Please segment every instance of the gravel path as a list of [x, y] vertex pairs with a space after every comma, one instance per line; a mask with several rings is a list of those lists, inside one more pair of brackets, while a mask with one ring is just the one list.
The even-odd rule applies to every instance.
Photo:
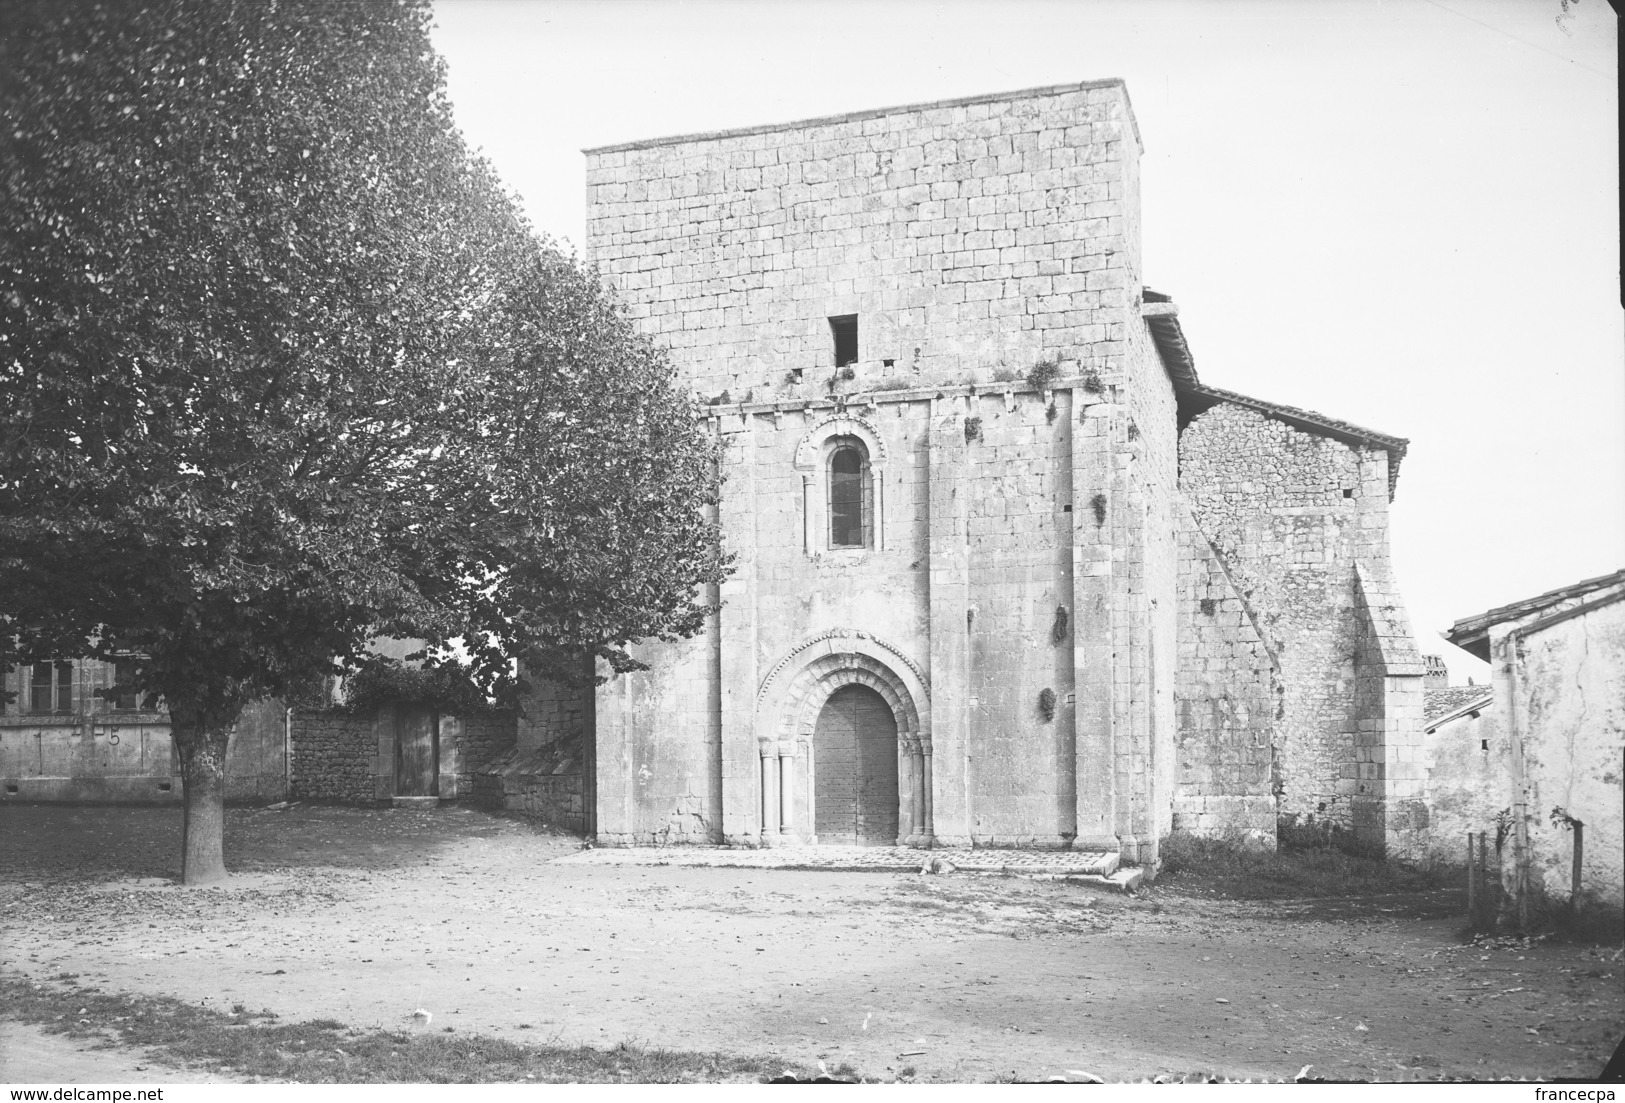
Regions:
[[1517, 942], [1462, 946], [1451, 901], [1407, 899], [1246, 903], [1192, 897], [1167, 880], [1130, 898], [1065, 881], [822, 870], [637, 865], [607, 849], [583, 858], [578, 841], [465, 809], [422, 811], [296, 807], [288, 811], [232, 810], [228, 818], [228, 883], [195, 890], [172, 885], [180, 829], [177, 809], [0, 807], [0, 966], [41, 980], [66, 973], [107, 990], [161, 993], [210, 1006], [268, 1008], [289, 1019], [330, 1017], [358, 1026], [400, 1026], [418, 1007], [434, 1012], [434, 1025], [513, 1038], [607, 1045], [621, 1042], [852, 1064], [865, 1073], [947, 1080], [1038, 1079], [1080, 1068], [1112, 1080], [1201, 1072], [1288, 1079], [1307, 1064], [1324, 1077], [1370, 1079], [1595, 1076], [1625, 1028], [1625, 996], [1618, 950]]

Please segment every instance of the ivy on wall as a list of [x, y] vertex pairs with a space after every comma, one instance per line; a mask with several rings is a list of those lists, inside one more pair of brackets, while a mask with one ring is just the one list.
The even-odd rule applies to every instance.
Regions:
[[375, 657], [367, 661], [356, 673], [346, 680], [343, 710], [352, 713], [372, 713], [384, 704], [399, 703], [424, 704], [451, 715], [470, 716], [490, 712], [493, 706], [477, 686], [469, 668], [456, 660], [446, 660], [417, 667], [405, 665], [394, 659]]

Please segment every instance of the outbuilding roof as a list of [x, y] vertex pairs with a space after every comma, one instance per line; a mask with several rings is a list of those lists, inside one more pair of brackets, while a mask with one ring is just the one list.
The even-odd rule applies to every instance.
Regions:
[[1202, 384], [1197, 376], [1192, 355], [1178, 319], [1178, 307], [1167, 294], [1143, 288], [1141, 314], [1147, 325], [1166, 371], [1176, 391], [1181, 429], [1201, 413], [1220, 403], [1228, 403], [1252, 409], [1301, 430], [1358, 446], [1380, 448], [1388, 452], [1389, 498], [1395, 493], [1399, 468], [1408, 447], [1408, 440], [1314, 412], [1256, 398]]
[[[1592, 578], [1529, 598], [1491, 609], [1478, 615], [1458, 620], [1444, 636], [1446, 640], [1485, 661], [1489, 661], [1489, 628], [1507, 621], [1521, 620], [1565, 602], [1617, 585], [1625, 585], [1625, 568], [1612, 573]], [[1588, 603], [1572, 611], [1579, 613], [1590, 607]], [[1605, 602], [1610, 603], [1616, 598], [1610, 597]]]
[[1491, 686], [1452, 686], [1426, 690], [1424, 694], [1424, 726], [1430, 730], [1458, 716], [1487, 708], [1492, 703], [1493, 695]]

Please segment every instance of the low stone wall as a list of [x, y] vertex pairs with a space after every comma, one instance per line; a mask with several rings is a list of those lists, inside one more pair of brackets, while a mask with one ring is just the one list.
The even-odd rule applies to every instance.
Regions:
[[[357, 715], [335, 710], [296, 711], [292, 720], [291, 798], [368, 805], [389, 801], [394, 791], [394, 707], [385, 704], [378, 715]], [[496, 712], [464, 718], [440, 717], [440, 795], [442, 799], [481, 798], [481, 779], [514, 748], [516, 719], [512, 713]]]
[[531, 749], [513, 748], [491, 764], [488, 770], [474, 780], [474, 794], [483, 806], [511, 811], [572, 832], [582, 832], [586, 829], [579, 741], [562, 740]]

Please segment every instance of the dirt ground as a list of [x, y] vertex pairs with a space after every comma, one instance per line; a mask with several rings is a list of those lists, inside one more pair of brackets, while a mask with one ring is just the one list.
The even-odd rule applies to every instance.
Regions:
[[1618, 948], [1507, 940], [1464, 946], [1458, 894], [1335, 901], [1237, 902], [1193, 895], [1169, 880], [1127, 898], [1073, 884], [992, 877], [554, 864], [581, 843], [472, 810], [235, 809], [228, 812], [227, 859], [235, 874], [223, 887], [178, 888], [179, 809], [0, 807], [0, 967], [40, 980], [68, 973], [103, 990], [161, 994], [228, 1010], [236, 1002], [294, 1020], [327, 1017], [359, 1027], [402, 1027], [417, 1008], [433, 1012], [433, 1025], [527, 1041], [641, 1045], [759, 1055], [929, 1080], [1039, 1079], [1077, 1069], [1115, 1080], [1200, 1072], [1280, 1080], [1311, 1064], [1313, 1076], [1365, 1080], [1595, 1077], [1625, 1031], [1625, 967]]

